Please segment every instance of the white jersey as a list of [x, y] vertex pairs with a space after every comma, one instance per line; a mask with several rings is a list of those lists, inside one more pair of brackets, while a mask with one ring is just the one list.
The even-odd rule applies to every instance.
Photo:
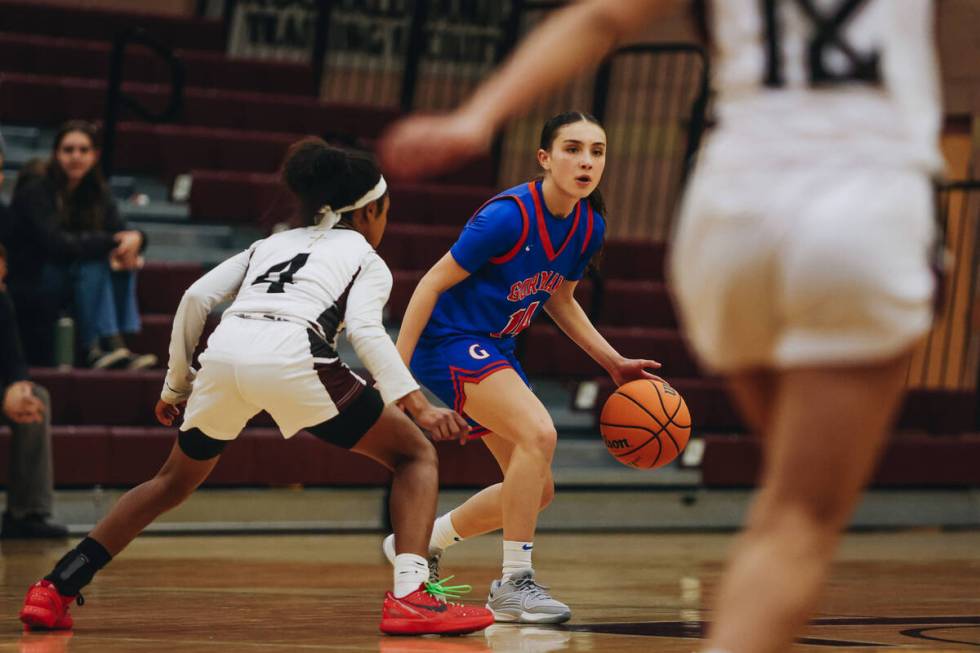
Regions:
[[[382, 323], [382, 311], [392, 288], [392, 275], [384, 262], [361, 234], [351, 229], [308, 227], [285, 231], [256, 242], [247, 250], [225, 261], [197, 281], [186, 291], [175, 316], [171, 340], [169, 367], [162, 397], [173, 404], [184, 400], [190, 392], [194, 374], [190, 362], [210, 309], [233, 294], [236, 298], [222, 316], [238, 315], [297, 322], [309, 328], [323, 339], [317, 355], [326, 360], [336, 359], [336, 339], [346, 325], [348, 337], [361, 360], [374, 377], [385, 403], [394, 401], [419, 388], [396, 350]], [[261, 360], [264, 354], [261, 341], [240, 354], [242, 359]]]
[[933, 38], [933, 3], [929, 0], [717, 0], [712, 3], [712, 33], [717, 53], [713, 60], [718, 122], [700, 162], [726, 169], [757, 165], [779, 169], [787, 165], [881, 165], [937, 172], [943, 165], [938, 146], [941, 112]]

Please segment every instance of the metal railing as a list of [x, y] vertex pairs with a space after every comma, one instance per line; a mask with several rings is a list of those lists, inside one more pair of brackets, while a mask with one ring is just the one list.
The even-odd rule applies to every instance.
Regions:
[[[177, 117], [182, 109], [185, 74], [183, 62], [176, 56], [171, 48], [154, 38], [141, 27], [133, 27], [118, 34], [114, 40], [110, 63], [110, 71], [107, 86], [101, 163], [105, 176], [109, 177], [113, 170], [116, 133], [121, 107], [125, 107], [143, 120], [151, 122], [167, 122]], [[169, 64], [171, 73], [171, 83], [170, 94], [166, 107], [158, 112], [142, 105], [138, 100], [122, 91], [123, 73], [126, 49], [129, 45], [134, 43], [146, 46]]]
[[938, 309], [930, 334], [916, 351], [909, 372], [909, 386], [936, 389], [975, 391], [980, 402], [980, 190], [980, 179], [946, 183], [937, 188], [937, 205], [941, 229], [937, 250], [937, 266], [943, 269], [937, 289]]
[[[312, 62], [320, 98], [334, 102], [386, 107], [404, 112], [413, 110], [438, 111], [457, 106], [511, 50], [515, 42], [564, 2], [549, 0], [472, 0], [389, 0], [380, 3], [361, 0], [314, 1], [226, 0], [226, 18], [231, 30], [229, 44], [232, 55]], [[666, 238], [689, 162], [703, 130], [708, 83], [708, 58], [701, 48], [689, 43], [639, 45], [626, 47], [539, 104], [525, 116], [508, 124], [495, 142], [493, 152], [496, 187], [510, 186], [539, 173], [534, 154], [541, 125], [552, 114], [571, 109], [590, 111], [603, 121], [610, 141], [603, 190], [609, 210], [608, 234], [612, 237], [640, 237], [659, 241]]]

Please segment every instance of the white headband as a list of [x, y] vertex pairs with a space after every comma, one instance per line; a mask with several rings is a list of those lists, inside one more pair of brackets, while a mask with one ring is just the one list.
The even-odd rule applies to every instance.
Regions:
[[369, 203], [377, 200], [383, 196], [387, 190], [387, 184], [385, 179], [382, 175], [377, 184], [363, 196], [350, 205], [334, 210], [328, 204], [321, 207], [317, 213], [317, 226], [323, 229], [330, 229], [334, 227], [341, 218], [341, 214], [350, 211], [364, 207]]

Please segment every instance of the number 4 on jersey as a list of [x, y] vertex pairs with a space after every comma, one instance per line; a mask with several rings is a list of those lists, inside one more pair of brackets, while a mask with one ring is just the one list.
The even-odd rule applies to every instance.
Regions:
[[541, 303], [538, 301], [534, 301], [527, 306], [516, 311], [510, 315], [508, 323], [500, 332], [492, 333], [490, 335], [497, 338], [506, 337], [514, 337], [529, 326], [536, 310]]
[[251, 285], [266, 283], [270, 284], [267, 293], [283, 293], [285, 283], [294, 283], [293, 276], [307, 262], [310, 252], [305, 252], [297, 255], [292, 259], [275, 264], [253, 281]]

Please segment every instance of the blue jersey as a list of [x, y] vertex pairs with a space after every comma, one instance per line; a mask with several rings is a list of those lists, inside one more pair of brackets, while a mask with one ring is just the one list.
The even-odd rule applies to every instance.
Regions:
[[479, 335], [499, 339], [501, 348], [513, 348], [513, 338], [529, 325], [541, 308], [566, 280], [580, 280], [589, 261], [602, 245], [605, 227], [602, 216], [594, 212], [587, 199], [580, 200], [568, 217], [560, 218], [553, 216], [543, 201], [540, 179], [504, 191], [485, 203], [468, 222], [450, 251], [456, 262], [470, 273], [469, 277], [442, 294], [422, 335], [423, 341], [458, 335]]

